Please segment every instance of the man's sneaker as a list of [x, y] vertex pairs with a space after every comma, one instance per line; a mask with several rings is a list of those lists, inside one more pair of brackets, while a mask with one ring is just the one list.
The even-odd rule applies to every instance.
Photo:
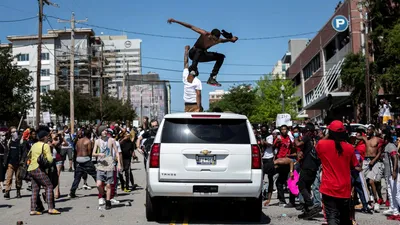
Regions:
[[117, 200], [113, 198], [113, 199], [110, 200], [111, 204], [114, 205], [120, 204], [120, 201]]
[[[76, 194], [73, 192], [72, 192], [67, 196], [70, 198], [76, 198]], [[100, 200], [99, 203], [100, 205]]]
[[383, 211], [383, 214], [386, 216], [390, 216], [394, 214], [394, 210], [393, 209], [390, 209]]
[[303, 219], [307, 220], [312, 218], [318, 215], [322, 210], [321, 206], [315, 205], [311, 207], [306, 211], [305, 210], [305, 214], [303, 218]]
[[375, 203], [374, 206], [374, 211], [378, 213], [379, 213], [380, 209], [380, 205], [377, 203]]
[[131, 190], [126, 188], [125, 187], [124, 192], [127, 193], [131, 192]]
[[85, 184], [81, 187], [86, 190], [91, 190], [92, 188], [86, 184]]
[[105, 204], [106, 204], [106, 205], [105, 209], [108, 210], [110, 210], [112, 208], [112, 204], [110, 200], [109, 202], [108, 199]]
[[372, 209], [371, 211], [368, 207], [367, 209], [363, 208], [359, 211], [362, 213], [367, 214], [373, 214]]
[[383, 205], [384, 203], [383, 199], [378, 199], [378, 202], [377, 202], [379, 205]]
[[99, 201], [99, 205], [102, 206], [106, 204], [106, 200], [104, 198], [100, 198]]
[[296, 207], [293, 203], [289, 203], [285, 205], [284, 208], [295, 208]]
[[304, 207], [305, 208], [303, 204], [298, 204], [300, 205], [296, 206], [296, 210], [300, 211], [304, 211]]
[[207, 84], [212, 85], [210, 86], [215, 86], [219, 87], [222, 85], [216, 81], [215, 77], [212, 77], [210, 76], [207, 82]]

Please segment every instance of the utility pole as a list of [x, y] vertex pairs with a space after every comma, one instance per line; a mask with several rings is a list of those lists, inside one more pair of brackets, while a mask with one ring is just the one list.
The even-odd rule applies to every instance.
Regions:
[[40, 104], [41, 78], [41, 63], [42, 43], [42, 39], [43, 13], [43, 9], [44, 3], [48, 5], [52, 5], [56, 7], [58, 7], [58, 5], [50, 2], [47, 0], [38, 0], [39, 6], [39, 16], [38, 14], [39, 21], [38, 36], [37, 57], [37, 61], [36, 82], [36, 111], [35, 109], [36, 119], [35, 124], [36, 128], [39, 128], [40, 120], [41, 116], [40, 115], [40, 110], [41, 102]]
[[141, 75], [141, 79], [140, 92], [140, 121], [142, 122], [140, 122], [143, 127], [143, 95], [142, 97], [143, 93], [143, 75]]
[[366, 67], [365, 76], [366, 96], [366, 111], [367, 123], [368, 125], [371, 121], [371, 96], [370, 77], [370, 65], [369, 67], [370, 62], [369, 43], [368, 22], [368, 15], [369, 14], [365, 13], [366, 17], [364, 21], [365, 21], [364, 31], [365, 35], [365, 69]]
[[[125, 70], [123, 74], [122, 89], [122, 102], [124, 105], [125, 101], [125, 82], [126, 76], [126, 72]], [[124, 64], [126, 62], [125, 57], [125, 56], [124, 54], [123, 60]]]
[[104, 88], [103, 72], [104, 68], [104, 54], [103, 56], [104, 45], [103, 41], [101, 41], [101, 45], [100, 60], [101, 60], [100, 63], [100, 94], [99, 99], [100, 107], [100, 111], [101, 121], [103, 118], [103, 104], [102, 104]]
[[39, 0], [39, 24], [38, 37], [37, 56], [37, 63], [36, 82], [36, 118], [35, 125], [37, 130], [39, 127], [41, 115], [40, 117], [40, 101], [41, 81], [41, 62], [42, 34], [43, 14], [43, 0]]
[[75, 57], [75, 25], [76, 23], [87, 22], [87, 19], [83, 20], [75, 20], [75, 15], [73, 11], [72, 13], [71, 20], [58, 20], [59, 23], [70, 23], [71, 25], [71, 36], [70, 57], [70, 118], [71, 132], [73, 135], [74, 131], [74, 125], [75, 121], [74, 114], [74, 71], [75, 67], [74, 63]]

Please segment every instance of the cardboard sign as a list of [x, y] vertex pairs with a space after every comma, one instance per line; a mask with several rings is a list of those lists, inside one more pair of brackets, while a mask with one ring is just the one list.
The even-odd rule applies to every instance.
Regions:
[[276, 127], [279, 127], [283, 125], [292, 126], [292, 123], [290, 114], [278, 114], [276, 118]]

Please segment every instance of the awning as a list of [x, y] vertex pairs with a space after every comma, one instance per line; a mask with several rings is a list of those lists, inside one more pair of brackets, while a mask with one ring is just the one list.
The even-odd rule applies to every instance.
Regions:
[[329, 94], [332, 96], [332, 102], [334, 107], [344, 104], [348, 102], [351, 102], [351, 98], [349, 98], [351, 94], [351, 92], [330, 92], [332, 93], [325, 94], [324, 94], [320, 97], [314, 101], [304, 107], [305, 110], [318, 110], [325, 109], [329, 108], [329, 104], [328, 99]]

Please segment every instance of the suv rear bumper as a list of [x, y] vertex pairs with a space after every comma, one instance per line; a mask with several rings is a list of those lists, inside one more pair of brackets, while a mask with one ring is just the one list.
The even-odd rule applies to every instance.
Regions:
[[[258, 198], [261, 193], [263, 185], [263, 175], [262, 170], [252, 170], [252, 182], [248, 183], [199, 183], [159, 182], [159, 169], [155, 169], [149, 168], [147, 172], [147, 188], [149, 193], [151, 197], [233, 197], [240, 198], [251, 197]], [[206, 185], [218, 186], [218, 193], [193, 193], [193, 185]]]

